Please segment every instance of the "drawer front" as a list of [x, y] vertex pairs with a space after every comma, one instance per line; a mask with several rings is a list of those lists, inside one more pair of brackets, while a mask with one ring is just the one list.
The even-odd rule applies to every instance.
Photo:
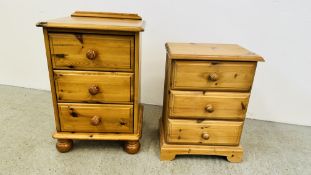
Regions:
[[187, 120], [178, 120], [168, 119], [168, 130], [167, 141], [173, 143], [185, 143], [194, 144], [217, 145], [239, 145], [241, 133], [242, 132], [243, 122], [237, 122], [215, 121], [207, 121]]
[[134, 38], [131, 36], [98, 35], [86, 34], [64, 34], [50, 33], [49, 36], [51, 48], [51, 55], [53, 67], [57, 69], [72, 69], [95, 70], [131, 70], [134, 57]]
[[170, 95], [170, 99], [169, 112], [170, 118], [186, 118], [209, 119], [216, 119], [239, 120], [244, 120], [247, 109], [250, 93], [226, 92], [213, 92], [191, 91], [171, 91]]
[[222, 62], [200, 61], [176, 61], [173, 63], [172, 82], [172, 89], [182, 89], [205, 90], [236, 90], [247, 91], [251, 89], [252, 84], [255, 71], [256, 67], [256, 62]]
[[133, 88], [132, 84], [133, 74], [131, 73], [104, 72], [77, 71], [66, 71], [54, 70], [55, 84], [58, 102], [79, 102], [102, 103], [128, 103], [132, 101], [133, 93]]
[[73, 104], [59, 103], [58, 106], [60, 118], [61, 130], [71, 132], [118, 132], [127, 133], [132, 132], [133, 126], [133, 105], [121, 105], [99, 104]]

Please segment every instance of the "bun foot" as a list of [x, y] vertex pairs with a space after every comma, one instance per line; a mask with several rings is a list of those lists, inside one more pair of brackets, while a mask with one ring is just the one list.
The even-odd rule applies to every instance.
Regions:
[[140, 149], [140, 142], [138, 141], [127, 141], [126, 143], [125, 141], [124, 148], [124, 149], [127, 153], [132, 154], [136, 154]]
[[234, 163], [238, 163], [242, 161], [243, 153], [232, 153], [232, 154], [227, 156], [227, 160], [230, 162]]
[[73, 146], [73, 141], [70, 139], [58, 139], [57, 144], [56, 142], [56, 147], [59, 152], [64, 153], [65, 153], [71, 150]]

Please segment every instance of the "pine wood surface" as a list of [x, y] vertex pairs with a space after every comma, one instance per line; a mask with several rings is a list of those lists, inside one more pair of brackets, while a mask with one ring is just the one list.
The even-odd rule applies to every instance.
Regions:
[[69, 139], [58, 139], [56, 145], [57, 150], [62, 153], [65, 153], [70, 151], [73, 147], [73, 140]]
[[159, 127], [160, 133], [160, 160], [164, 161], [165, 160], [174, 160], [176, 155], [211, 155], [226, 156], [226, 157], [228, 161], [237, 163], [242, 161], [243, 154], [243, 150], [241, 146], [215, 146], [201, 145], [181, 144], [177, 144], [167, 143], [165, 139], [165, 131], [163, 127], [163, 122], [162, 124], [163, 119], [160, 119], [160, 123]]
[[169, 95], [171, 88], [172, 83], [171, 80], [172, 62], [171, 58], [170, 60], [167, 53], [166, 55], [166, 60], [165, 77], [164, 85], [163, 100], [163, 105], [162, 116], [163, 124], [164, 128], [167, 128], [167, 120], [169, 117], [169, 106], [170, 100]]
[[[169, 118], [177, 118], [200, 119], [209, 119], [244, 120], [245, 114], [247, 110], [248, 103], [250, 94], [248, 93], [231, 92], [227, 92], [191, 91], [182, 91], [170, 90]], [[207, 108], [209, 105], [212, 109], [210, 112]]]
[[[85, 34], [56, 33], [51, 33], [49, 34], [51, 49], [51, 55], [53, 66], [56, 69], [100, 70], [115, 70], [132, 71], [132, 64], [134, 61], [134, 38], [131, 36], [103, 35]], [[95, 51], [95, 58], [91, 59], [87, 58], [86, 54], [91, 51]]]
[[135, 141], [140, 139], [141, 135], [137, 134], [129, 133], [106, 133], [100, 132], [96, 133], [80, 132], [72, 133], [74, 132], [56, 132], [53, 134], [53, 138], [58, 139], [64, 139], [83, 140], [101, 140], [120, 141], [124, 141], [133, 140]]
[[144, 30], [144, 23], [141, 17], [136, 14], [122, 13], [77, 11], [69, 17], [61, 18], [38, 23], [37, 27], [43, 27], [48, 63], [55, 118], [56, 128], [57, 132], [53, 134], [53, 138], [58, 139], [57, 148], [60, 152], [67, 152], [72, 148], [73, 144], [72, 140], [120, 140], [125, 141], [124, 150], [129, 153], [135, 153], [139, 151], [140, 145], [139, 140], [141, 136], [143, 106], [140, 106], [140, 32]]
[[171, 59], [179, 59], [202, 60], [210, 60], [231, 61], [264, 61], [264, 59], [260, 56], [238, 45], [234, 44], [221, 44], [199, 43], [166, 43], [166, 47], [167, 51], [168, 54]]
[[99, 12], [86, 12], [83, 14], [78, 12], [69, 17], [60, 18], [46, 21], [37, 23], [38, 27], [50, 28], [71, 29], [79, 29], [98, 30], [125, 31], [140, 32], [144, 30], [144, 22], [140, 19], [138, 15], [132, 15], [121, 13], [108, 13], [104, 14]]
[[[99, 104], [64, 104], [62, 103], [58, 105], [60, 115], [60, 119], [62, 131], [77, 132], [110, 132], [131, 133], [133, 128], [133, 123], [132, 119], [133, 111], [133, 105], [121, 105]], [[99, 121], [97, 125], [92, 124], [91, 121], [93, 117], [98, 117]]]
[[135, 60], [134, 69], [135, 72], [134, 77], [134, 83], [132, 86], [134, 93], [133, 99], [134, 103], [134, 114], [133, 118], [134, 122], [134, 133], [138, 132], [139, 130], [139, 115], [141, 106], [140, 103], [140, 86], [141, 78], [140, 80], [141, 72], [141, 66], [140, 68], [141, 60], [141, 40], [140, 33], [138, 32], [136, 33], [135, 34]]
[[242, 148], [239, 144], [243, 127], [243, 122], [245, 118], [254, 77], [257, 64], [257, 61], [264, 61], [262, 57], [247, 50], [237, 45], [227, 44], [178, 43], [166, 43], [167, 52], [163, 107], [161, 123], [163, 131], [161, 134], [161, 153], [160, 160], [173, 160], [177, 154], [190, 154], [217, 155], [226, 156], [229, 162], [239, 162], [242, 160], [243, 152]]
[[[85, 71], [72, 71], [58, 70], [54, 70], [56, 90], [58, 102], [88, 102], [111, 103], [130, 103], [133, 98], [133, 89], [132, 85], [133, 81], [133, 73], [107, 72]], [[99, 93], [94, 95], [90, 94], [89, 89], [94, 86], [99, 88]]]
[[50, 44], [49, 40], [48, 33], [47, 29], [43, 28], [44, 41], [45, 45], [46, 56], [48, 67], [50, 84], [52, 100], [53, 104], [54, 115], [55, 125], [56, 131], [61, 131], [60, 122], [58, 111], [57, 102], [57, 96], [55, 92], [56, 92], [54, 77], [53, 66], [52, 67], [51, 51]]
[[[172, 84], [172, 89], [183, 89], [206, 90], [216, 90], [247, 91], [251, 88], [253, 80], [256, 67], [256, 62], [223, 62], [201, 61], [173, 61]], [[217, 80], [210, 80], [210, 75], [217, 75]]]
[[138, 141], [129, 141], [125, 142], [125, 143], [123, 147], [126, 152], [130, 154], [135, 154], [139, 151], [141, 146], [140, 147], [140, 142]]
[[[188, 120], [168, 119], [167, 138], [167, 143], [186, 143], [195, 144], [218, 145], [232, 145], [234, 146], [239, 145], [240, 137], [243, 125], [243, 122], [215, 121], [206, 121]], [[206, 139], [204, 136], [205, 133]]]
[[143, 111], [143, 107], [141, 104], [139, 108], [139, 109], [137, 125], [137, 131], [133, 133], [104, 133], [100, 132], [96, 133], [78, 132], [56, 132], [53, 134], [53, 138], [58, 139], [64, 139], [83, 140], [106, 140], [125, 141], [137, 141], [141, 138], [142, 134]]
[[138, 14], [128, 13], [122, 13], [104, 12], [98, 12], [80, 11], [76, 11], [72, 14], [70, 15], [73, 17], [91, 17], [108, 18], [125, 19], [142, 20], [142, 19]]

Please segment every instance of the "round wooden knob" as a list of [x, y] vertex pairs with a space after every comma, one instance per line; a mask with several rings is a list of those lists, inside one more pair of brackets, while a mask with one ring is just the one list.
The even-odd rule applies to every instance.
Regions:
[[208, 80], [211, 81], [217, 81], [219, 77], [217, 73], [212, 73], [208, 75]]
[[95, 50], [91, 50], [91, 49], [87, 51], [86, 56], [89, 60], [94, 60], [95, 59], [97, 55]]
[[91, 118], [91, 123], [90, 121], [91, 125], [96, 126], [100, 124], [101, 122], [101, 118], [99, 116], [95, 116]]
[[214, 111], [214, 109], [212, 105], [210, 104], [208, 105], [206, 105], [205, 110], [210, 113]]
[[91, 86], [89, 89], [89, 93], [92, 95], [95, 95], [99, 93], [100, 92], [100, 88], [98, 86], [94, 85], [95, 86]]
[[209, 134], [207, 132], [203, 132], [201, 136], [202, 136], [203, 139], [208, 140], [209, 138]]

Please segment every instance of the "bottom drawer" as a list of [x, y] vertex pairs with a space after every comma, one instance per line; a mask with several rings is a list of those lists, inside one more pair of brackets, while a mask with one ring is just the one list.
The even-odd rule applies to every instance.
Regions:
[[61, 131], [76, 132], [105, 132], [124, 133], [128, 133], [132, 132], [133, 128], [133, 105], [121, 105], [99, 104], [77, 104], [63, 103], [59, 103], [58, 105], [60, 121]]
[[241, 133], [242, 132], [243, 122], [218, 121], [210, 121], [188, 120], [181, 120], [169, 119], [168, 122], [167, 142], [174, 143], [184, 143], [195, 144], [218, 145], [239, 145]]

